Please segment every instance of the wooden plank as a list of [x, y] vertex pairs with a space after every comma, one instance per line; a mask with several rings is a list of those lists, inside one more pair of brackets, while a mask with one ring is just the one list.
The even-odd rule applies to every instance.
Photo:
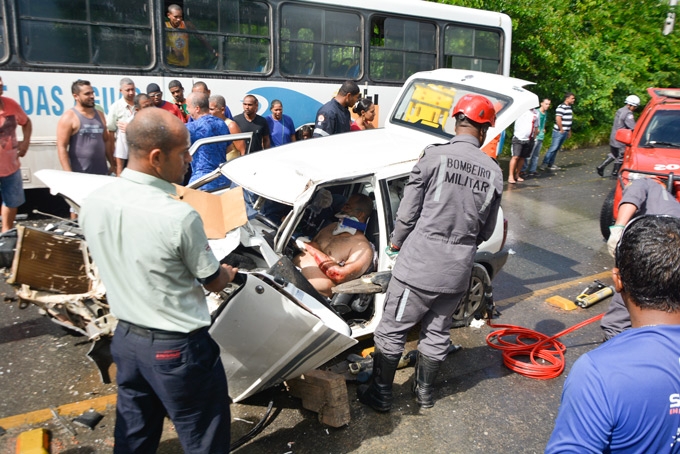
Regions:
[[313, 370], [300, 377], [287, 382], [290, 394], [301, 399], [303, 408], [316, 412], [321, 423], [334, 427], [340, 427], [350, 422], [349, 404], [346, 383], [343, 376], [331, 372], [320, 370]]

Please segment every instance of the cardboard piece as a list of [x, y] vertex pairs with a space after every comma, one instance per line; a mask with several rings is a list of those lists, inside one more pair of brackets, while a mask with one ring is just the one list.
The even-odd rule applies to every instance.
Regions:
[[177, 199], [185, 202], [191, 205], [199, 214], [203, 221], [204, 229], [208, 239], [221, 239], [225, 237], [226, 233], [234, 229], [243, 225], [247, 222], [247, 217], [242, 187], [233, 188], [219, 195], [192, 189], [183, 186], [175, 185], [177, 193]]

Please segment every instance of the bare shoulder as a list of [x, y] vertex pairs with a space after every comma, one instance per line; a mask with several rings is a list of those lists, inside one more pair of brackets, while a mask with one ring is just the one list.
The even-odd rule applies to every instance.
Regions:
[[79, 129], [80, 123], [78, 118], [75, 114], [72, 109], [68, 109], [60, 118], [57, 126], [58, 130], [64, 130], [68, 129], [73, 133]]
[[358, 232], [353, 236], [355, 243], [354, 248], [361, 251], [368, 250], [373, 251], [373, 246], [363, 233]]
[[226, 121], [230, 133], [234, 134], [242, 132], [240, 128], [236, 122], [232, 120], [228, 119]]

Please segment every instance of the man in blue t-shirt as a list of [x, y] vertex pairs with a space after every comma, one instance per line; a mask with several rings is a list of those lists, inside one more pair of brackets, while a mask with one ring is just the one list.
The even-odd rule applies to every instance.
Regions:
[[617, 246], [615, 267], [612, 271], [615, 288], [621, 295], [630, 313], [632, 328], [618, 335], [601, 346], [578, 359], [572, 368], [565, 383], [560, 409], [551, 438], [546, 448], [546, 453], [583, 452], [680, 453], [680, 345], [677, 341], [680, 337], [680, 218], [658, 215], [646, 215], [632, 220], [626, 227]]
[[270, 111], [271, 109], [272, 114], [266, 117], [270, 132], [271, 146], [275, 147], [296, 141], [295, 132], [295, 127], [292, 118], [284, 114], [281, 100], [276, 99], [271, 102]]

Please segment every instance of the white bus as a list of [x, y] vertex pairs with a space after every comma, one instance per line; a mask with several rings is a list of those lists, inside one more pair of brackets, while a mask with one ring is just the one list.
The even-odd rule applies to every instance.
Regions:
[[[446, 67], [509, 75], [511, 39], [511, 19], [504, 14], [416, 0], [8, 0], [0, 0], [0, 71], [5, 87], [5, 95], [17, 100], [31, 118], [34, 126], [31, 148], [21, 163], [25, 189], [44, 187], [32, 174], [42, 168], [60, 168], [56, 150], [56, 127], [59, 117], [74, 104], [70, 87], [77, 78], [91, 81], [98, 101], [105, 111], [119, 96], [119, 79], [130, 76], [141, 93], [151, 81], [161, 85], [166, 100], [172, 101], [168, 88], [169, 80], [180, 79], [187, 93], [198, 79], [206, 82], [213, 94], [222, 94], [234, 114], [240, 113], [243, 96], [249, 93], [259, 98], [261, 115], [269, 115], [269, 104], [274, 98], [282, 101], [285, 113], [293, 118], [296, 126], [314, 122], [316, 110], [333, 96], [343, 81], [353, 78], [376, 103], [390, 108], [402, 83], [414, 72]], [[168, 27], [166, 12], [171, 3], [182, 7], [186, 27], [180, 31]], [[169, 48], [178, 41], [188, 43], [180, 61], [171, 55]]]

